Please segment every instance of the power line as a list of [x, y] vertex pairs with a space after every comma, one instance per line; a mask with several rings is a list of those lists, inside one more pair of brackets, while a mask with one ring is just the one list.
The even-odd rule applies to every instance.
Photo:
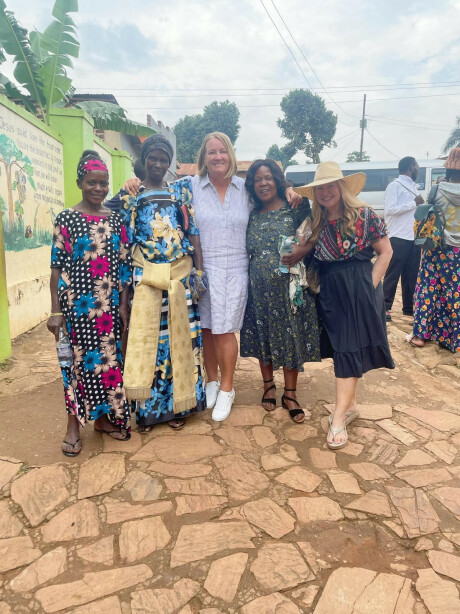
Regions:
[[[353, 92], [358, 93], [363, 90], [372, 91], [372, 88], [380, 88], [375, 91], [388, 91], [398, 89], [429, 89], [441, 87], [455, 87], [460, 85], [460, 81], [452, 81], [448, 82], [418, 82], [411, 84], [366, 84], [339, 86], [329, 86], [327, 90], [343, 90], [339, 93], [349, 93]], [[221, 92], [223, 88], [145, 88], [121, 87], [117, 88], [111, 87], [108, 88], [99, 86], [100, 87], [78, 87], [77, 90], [94, 90], [109, 89], [111, 92], [116, 91], [158, 91], [201, 92]], [[246, 91], [250, 92], [259, 91], [265, 91], [282, 92], [294, 89], [299, 86], [293, 86], [281, 88], [224, 88], [228, 91]], [[311, 89], [315, 91], [322, 91], [324, 87], [320, 88], [316, 87]]]
[[[211, 93], [187, 94], [135, 94], [118, 94], [118, 98], [196, 98], [219, 97], [253, 97], [280, 96], [282, 91], [290, 91], [288, 88], [271, 93], [233, 93], [229, 92], [219, 93], [215, 92]], [[111, 91], [158, 91], [145, 89], [135, 90], [128, 89], [113, 90]], [[335, 93], [345, 94], [343, 93], [359, 93], [355, 90], [343, 90]], [[365, 90], [378, 92], [387, 90], [372, 90]], [[183, 91], [181, 90], [159, 90], [162, 91]], [[458, 87], [460, 83], [459, 84], [451, 87]], [[398, 91], [402, 88], [399, 88], [395, 91]], [[85, 88], [77, 88], [81, 90]], [[193, 92], [197, 90], [189, 90]], [[334, 104], [338, 104], [334, 100]], [[318, 88], [318, 91], [323, 91]]]
[[263, 0], [259, 0], [262, 6], [279, 35], [295, 62], [301, 73], [308, 85], [311, 90], [311, 85], [308, 79], [298, 61], [282, 34], [263, 2]]
[[[346, 143], [339, 151], [335, 152], [334, 153], [333, 158], [337, 158], [345, 149], [349, 147], [350, 144], [353, 140], [360, 132], [360, 128], [358, 128], [352, 132], [351, 138], [346, 142]], [[351, 135], [346, 135], [349, 136]]]
[[400, 159], [400, 156], [398, 156], [392, 152], [379, 142], [372, 134], [369, 130], [370, 129], [366, 128], [366, 131], [377, 144], [382, 148], [389, 153], [396, 159]]
[[[387, 101], [426, 98], [436, 97], [443, 96], [441, 97], [454, 96], [460, 96], [460, 92], [456, 92], [454, 93], [448, 93], [428, 95], [395, 97], [377, 98], [368, 99], [368, 103], [375, 102], [383, 102]], [[126, 109], [137, 110], [144, 110], [148, 109], [153, 110], [191, 110], [202, 109], [202, 106], [188, 107], [126, 107]], [[275, 107], [279, 108], [279, 104], [260, 104], [258, 105], [239, 105], [239, 108], [264, 108]], [[355, 99], [351, 100], [342, 100], [340, 104], [351, 103], [361, 103], [363, 99]]]
[[339, 104], [334, 100], [326, 89], [318, 75], [298, 44], [296, 40], [290, 30], [283, 18], [274, 1], [275, 0], [271, 0], [272, 4], [293, 41], [305, 61], [318, 81], [322, 88], [333, 104], [334, 104], [344, 113], [353, 119], [357, 119], [357, 118], [341, 108]]
[[434, 125], [417, 122], [412, 122], [401, 119], [380, 118], [376, 116], [367, 115], [370, 121], [392, 125], [396, 125], [411, 128], [418, 128], [422, 127], [429, 130], [442, 131], [444, 132], [452, 128], [451, 126], [444, 126]]

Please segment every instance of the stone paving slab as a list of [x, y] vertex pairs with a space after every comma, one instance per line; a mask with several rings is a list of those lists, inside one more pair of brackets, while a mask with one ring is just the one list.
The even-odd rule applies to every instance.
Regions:
[[[460, 612], [459, 590], [460, 580], [460, 409], [453, 401], [459, 390], [454, 373], [440, 368], [447, 355], [431, 345], [428, 368], [414, 359], [420, 355], [404, 341], [404, 322], [396, 316], [388, 329], [397, 369], [374, 371], [363, 377], [358, 394], [361, 417], [349, 426], [349, 446], [335, 453], [325, 447], [326, 411], [333, 411], [334, 385], [331, 361], [306, 366], [298, 381], [299, 398], [308, 410], [306, 423], [295, 425], [280, 407], [270, 415], [260, 407], [258, 362], [240, 359], [236, 376], [237, 404], [226, 422], [214, 424], [209, 411], [193, 417], [179, 433], [162, 424], [146, 436], [135, 432], [128, 443], [97, 435], [93, 450], [85, 457], [87, 430], [83, 431], [83, 458], [64, 459], [57, 448], [54, 463], [29, 467], [18, 451], [7, 452], [16, 458], [0, 457], [0, 614], [54, 613], [73, 614], [380, 614], [450, 614]], [[19, 374], [25, 389], [43, 385], [35, 369], [37, 356], [22, 353]], [[0, 371], [0, 397], [9, 398], [12, 389]], [[49, 340], [46, 334], [38, 345], [42, 352]], [[413, 389], [421, 390], [420, 400], [414, 401]], [[277, 386], [282, 387], [282, 378], [276, 373]]]

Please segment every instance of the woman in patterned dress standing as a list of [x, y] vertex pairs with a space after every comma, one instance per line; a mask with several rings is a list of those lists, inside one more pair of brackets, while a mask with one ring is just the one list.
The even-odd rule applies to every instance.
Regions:
[[248, 170], [245, 185], [255, 204], [249, 220], [247, 235], [247, 247], [249, 254], [249, 285], [248, 300], [241, 335], [241, 356], [258, 358], [264, 386], [261, 404], [267, 412], [276, 410], [275, 394], [266, 394], [275, 389], [273, 371], [283, 366], [285, 393], [282, 397], [282, 406], [289, 411], [290, 419], [299, 424], [305, 420], [305, 414], [296, 399], [297, 378], [305, 362], [320, 362], [319, 335], [315, 299], [307, 290], [305, 267], [303, 261], [308, 248], [296, 243], [287, 261], [285, 256], [282, 261], [287, 267], [284, 272], [280, 268], [279, 242], [281, 237], [295, 237], [297, 228], [310, 216], [310, 206], [306, 200], [297, 209], [292, 209], [287, 205], [284, 196], [287, 185], [282, 171], [273, 159], [255, 161]]
[[[381, 280], [391, 259], [392, 249], [384, 224], [372, 210], [357, 198], [365, 183], [367, 177], [363, 172], [345, 176], [336, 162], [324, 162], [318, 165], [313, 182], [295, 190], [312, 201], [312, 235], [309, 243], [315, 250], [314, 255], [320, 262], [321, 288], [319, 296], [319, 308], [326, 338], [322, 348], [322, 357], [333, 357], [336, 386], [335, 412], [330, 416], [327, 444], [330, 449], [343, 448], [348, 442], [347, 425], [359, 415], [356, 397], [357, 384], [362, 375], [369, 370], [383, 367], [394, 368], [387, 337], [383, 292]], [[374, 251], [378, 256], [373, 263]]]
[[[205, 409], [205, 395], [203, 373], [203, 351], [200, 317], [196, 300], [192, 300], [192, 293], [197, 296], [204, 289], [202, 267], [202, 258], [199, 233], [195, 223], [191, 192], [191, 180], [185, 179], [179, 180], [168, 186], [164, 178], [173, 157], [173, 148], [162, 134], [155, 134], [144, 141], [141, 150], [141, 158], [146, 174], [136, 198], [128, 195], [124, 196], [121, 211], [133, 250], [134, 299], [132, 308], [125, 366], [125, 382], [128, 398], [137, 402], [136, 416], [139, 432], [147, 433], [157, 424], [165, 422], [174, 430], [183, 429], [187, 416]], [[183, 309], [178, 317], [174, 315], [175, 302], [172, 298], [174, 279], [177, 297]], [[174, 360], [180, 351], [184, 353], [184, 361], [180, 363]], [[180, 386], [183, 382], [188, 391], [181, 396]], [[159, 283], [164, 272], [168, 276], [164, 284]], [[158, 308], [152, 309], [152, 302], [156, 297]], [[174, 335], [177, 341], [177, 349], [175, 354], [173, 341]]]
[[51, 260], [51, 314], [46, 325], [58, 341], [61, 329], [69, 336], [73, 352], [73, 364], [61, 367], [68, 418], [67, 432], [61, 448], [65, 456], [76, 456], [81, 452], [80, 429], [89, 420], [95, 420], [94, 428], [116, 439], [128, 440], [130, 436], [130, 414], [123, 385], [121, 346], [122, 323], [126, 329], [128, 321], [128, 299], [127, 288], [131, 280], [131, 271], [128, 238], [119, 213], [113, 213], [102, 205], [109, 188], [107, 167], [96, 152], [88, 150], [83, 152], [77, 168], [77, 184], [82, 192], [82, 200], [76, 205], [59, 213], [55, 223]]

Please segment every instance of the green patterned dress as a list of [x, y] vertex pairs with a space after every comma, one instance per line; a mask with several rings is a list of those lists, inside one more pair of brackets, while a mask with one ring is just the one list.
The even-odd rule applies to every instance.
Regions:
[[291, 369], [303, 370], [303, 363], [320, 361], [319, 334], [314, 296], [306, 290], [303, 291], [303, 301], [296, 313], [292, 313], [289, 295], [289, 274], [279, 272], [279, 259], [278, 242], [280, 235], [294, 236], [297, 228], [309, 213], [309, 206], [304, 204], [294, 210], [285, 202], [280, 210], [269, 212], [253, 211], [250, 216], [247, 233], [247, 249], [250, 256], [248, 301], [241, 336], [241, 348], [240, 352], [242, 357], [255, 357], [267, 365], [272, 362], [274, 370], [282, 366]]

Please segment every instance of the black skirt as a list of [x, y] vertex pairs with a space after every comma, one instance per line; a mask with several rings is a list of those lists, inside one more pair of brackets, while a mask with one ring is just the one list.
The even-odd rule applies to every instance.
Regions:
[[358, 255], [345, 261], [321, 262], [321, 290], [319, 296], [319, 309], [322, 325], [321, 352], [322, 358], [333, 358], [335, 376], [339, 378], [360, 377], [369, 370], [380, 368], [394, 368], [387, 337], [383, 291], [381, 282], [375, 290], [372, 280], [372, 263]]

